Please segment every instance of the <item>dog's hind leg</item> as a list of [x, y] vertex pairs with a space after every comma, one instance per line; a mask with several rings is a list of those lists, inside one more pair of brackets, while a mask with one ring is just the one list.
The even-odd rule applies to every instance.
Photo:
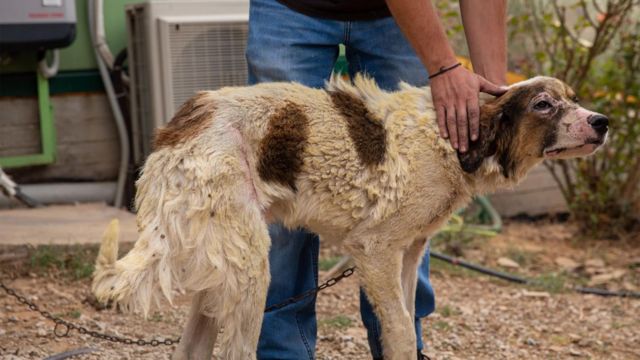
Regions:
[[204, 315], [202, 306], [203, 298], [208, 294], [203, 291], [196, 294], [193, 299], [187, 322], [184, 329], [178, 346], [172, 356], [172, 360], [210, 360], [212, 355], [213, 348], [219, 331], [219, 327], [215, 318]]
[[383, 346], [384, 358], [388, 360], [399, 360], [414, 359], [416, 355], [416, 341], [414, 327], [414, 322], [405, 304], [405, 299], [401, 282], [401, 278], [403, 257], [401, 249], [393, 249], [387, 246], [392, 240], [371, 244], [378, 235], [374, 234], [370, 234], [362, 237], [360, 242], [356, 239], [349, 239], [344, 243], [353, 257], [359, 273], [362, 284], [368, 299], [371, 303], [380, 322], [382, 332], [381, 337]]
[[262, 322], [270, 276], [268, 261], [268, 247], [270, 240], [265, 222], [251, 214], [252, 210], [248, 208], [248, 212], [237, 213], [235, 220], [235, 226], [224, 228], [227, 241], [237, 243], [239, 237], [244, 239], [244, 243], [249, 246], [239, 249], [234, 255], [235, 264], [225, 269], [225, 281], [221, 290], [224, 294], [216, 316], [224, 330], [220, 337], [220, 359], [256, 359], [256, 353]]
[[225, 305], [225, 308], [229, 307], [229, 311], [225, 311], [225, 314], [221, 321], [224, 325], [224, 330], [221, 335], [220, 352], [220, 358], [225, 359], [237, 359], [241, 360], [250, 359], [256, 359], [256, 353], [262, 322], [269, 279], [268, 270], [263, 276], [258, 276], [249, 280], [248, 284], [238, 289], [238, 293], [245, 298], [241, 301], [234, 304]]
[[224, 259], [224, 267], [219, 270], [224, 275], [215, 295], [206, 298], [207, 308], [211, 308], [223, 330], [220, 336], [220, 359], [255, 359], [270, 277], [268, 261], [268, 251], [270, 244], [267, 225], [257, 204], [249, 199], [249, 202], [229, 204], [229, 208], [220, 210], [217, 216], [217, 237], [225, 240], [222, 252]]

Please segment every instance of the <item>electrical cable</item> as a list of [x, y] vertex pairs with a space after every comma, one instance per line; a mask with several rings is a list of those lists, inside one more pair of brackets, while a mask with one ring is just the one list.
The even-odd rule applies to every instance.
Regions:
[[48, 63], [44, 51], [40, 54], [41, 58], [38, 62], [38, 69], [43, 76], [48, 79], [56, 75], [58, 71], [59, 67], [59, 50], [55, 48], [52, 52], [52, 62], [50, 66]]
[[[431, 257], [456, 265], [478, 272], [512, 282], [529, 285], [537, 285], [538, 283], [534, 280], [528, 279], [514, 275], [498, 271], [492, 269], [468, 262], [464, 260], [436, 252], [432, 251], [430, 253]], [[610, 291], [605, 289], [578, 287], [574, 287], [573, 290], [579, 293], [611, 297], [619, 297], [640, 298], [640, 292], [626, 291]]]

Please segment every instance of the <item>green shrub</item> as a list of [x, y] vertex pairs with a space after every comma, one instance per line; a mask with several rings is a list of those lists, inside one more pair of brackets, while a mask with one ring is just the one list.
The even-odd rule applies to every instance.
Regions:
[[586, 1], [537, 0], [524, 2], [514, 2], [510, 10], [510, 63], [527, 76], [548, 75], [562, 79], [574, 88], [583, 105], [591, 110], [606, 114], [611, 120], [608, 144], [594, 156], [585, 159], [552, 161], [545, 163], [559, 185], [573, 218], [587, 235], [599, 237], [619, 237], [634, 231], [640, 223], [640, 5], [637, 0], [601, 0]]

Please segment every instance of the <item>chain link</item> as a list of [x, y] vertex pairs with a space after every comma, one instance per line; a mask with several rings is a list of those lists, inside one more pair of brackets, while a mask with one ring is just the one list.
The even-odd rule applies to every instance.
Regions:
[[26, 298], [18, 294], [12, 289], [0, 282], [0, 287], [9, 295], [15, 298], [20, 303], [26, 306], [31, 310], [39, 313], [45, 318], [55, 323], [53, 332], [56, 337], [64, 337], [68, 336], [70, 331], [74, 330], [83, 335], [87, 335], [96, 338], [118, 343], [121, 343], [129, 345], [134, 344], [142, 346], [157, 346], [161, 344], [166, 345], [172, 345], [179, 342], [180, 338], [173, 339], [155, 340], [134, 339], [101, 333], [67, 321], [52, 315], [49, 311], [41, 310], [37, 305]]
[[[41, 316], [55, 323], [53, 332], [56, 337], [65, 337], [69, 335], [70, 331], [75, 330], [80, 334], [108, 341], [130, 345], [148, 346], [171, 345], [179, 343], [180, 338], [172, 339], [168, 338], [163, 340], [152, 340], [136, 339], [106, 334], [91, 330], [84, 327], [67, 321], [53, 315], [48, 311], [40, 309], [36, 303], [30, 301], [25, 297], [16, 293], [16, 291], [0, 282], [0, 287], [9, 295], [13, 297], [20, 303], [26, 306], [31, 310], [40, 313]], [[339, 281], [352, 275], [355, 270], [354, 266], [343, 271], [340, 275], [329, 279], [325, 282], [317, 287], [290, 298], [280, 303], [267, 307], [264, 312], [268, 312], [282, 308], [288, 305], [314, 295], [327, 288], [336, 285]]]
[[315, 288], [304, 292], [300, 294], [287, 299], [281, 302], [267, 307], [264, 312], [267, 313], [284, 307], [290, 304], [295, 303], [304, 299], [308, 297], [312, 296], [325, 289], [332, 286], [336, 285], [339, 281], [352, 275], [355, 271], [355, 266], [345, 270], [339, 275], [333, 278], [329, 279], [322, 284]]

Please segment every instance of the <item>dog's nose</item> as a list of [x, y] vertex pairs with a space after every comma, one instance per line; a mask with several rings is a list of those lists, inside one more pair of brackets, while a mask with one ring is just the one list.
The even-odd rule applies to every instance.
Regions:
[[608, 129], [609, 120], [606, 116], [599, 114], [598, 114], [590, 116], [587, 120], [587, 121], [591, 126], [597, 133], [602, 134], [606, 133]]

